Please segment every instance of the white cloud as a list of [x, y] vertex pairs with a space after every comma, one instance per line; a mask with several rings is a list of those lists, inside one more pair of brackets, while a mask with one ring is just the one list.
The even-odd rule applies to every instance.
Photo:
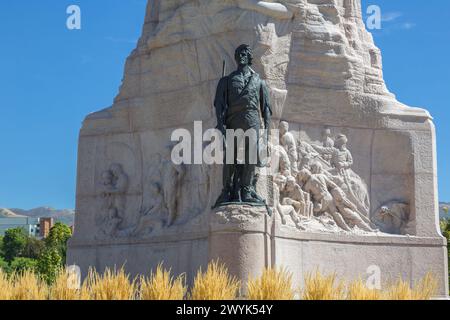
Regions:
[[404, 23], [401, 26], [401, 28], [405, 30], [409, 30], [415, 27], [416, 25], [416, 24], [408, 22]]
[[383, 21], [381, 22], [390, 22], [394, 21], [404, 15], [400, 12], [387, 12], [389, 13], [382, 14], [381, 20]]

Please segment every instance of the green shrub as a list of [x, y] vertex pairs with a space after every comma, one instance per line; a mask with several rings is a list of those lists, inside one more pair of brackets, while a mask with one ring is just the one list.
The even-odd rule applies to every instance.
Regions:
[[3, 240], [3, 245], [4, 257], [6, 261], [10, 262], [14, 260], [14, 258], [23, 256], [24, 251], [26, 246], [27, 240], [27, 236], [25, 232], [22, 228], [11, 229], [6, 231]]
[[5, 273], [10, 273], [10, 267], [7, 261], [5, 261], [3, 257], [0, 257], [0, 270], [1, 270]]
[[25, 271], [30, 271], [34, 272], [36, 270], [37, 264], [37, 260], [29, 258], [21, 257], [16, 257], [10, 264], [10, 270], [11, 272], [22, 273]]
[[27, 237], [27, 239], [25, 247], [23, 251], [23, 257], [34, 259], [38, 259], [39, 257], [42, 253], [45, 247], [45, 242], [34, 237]]
[[68, 240], [71, 238], [72, 234], [70, 227], [62, 223], [58, 222], [52, 227], [48, 236], [45, 241], [46, 248], [56, 248], [62, 260], [60, 263], [65, 264], [66, 260], [67, 244]]
[[57, 248], [51, 247], [47, 247], [41, 255], [38, 260], [37, 265], [37, 271], [42, 277], [49, 285], [53, 283], [58, 275], [63, 265], [61, 256]]
[[0, 258], [4, 258], [3, 243], [3, 236], [0, 236]]
[[447, 238], [447, 244], [448, 256], [449, 274], [449, 286], [450, 284], [450, 220], [446, 219], [442, 219], [440, 224], [443, 235]]

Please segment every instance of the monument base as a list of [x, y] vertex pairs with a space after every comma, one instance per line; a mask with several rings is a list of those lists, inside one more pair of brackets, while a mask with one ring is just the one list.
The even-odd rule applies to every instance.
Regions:
[[100, 271], [107, 267], [124, 266], [127, 272], [134, 276], [148, 274], [162, 262], [176, 274], [185, 274], [190, 285], [201, 267], [204, 271], [209, 261], [218, 259], [229, 268], [230, 273], [243, 281], [259, 276], [266, 267], [285, 267], [292, 273], [294, 285], [302, 285], [306, 274], [319, 270], [323, 273], [336, 273], [339, 279], [349, 281], [360, 278], [379, 277], [382, 287], [400, 278], [413, 283], [422, 278], [429, 272], [433, 273], [440, 285], [438, 292], [438, 297], [448, 297], [448, 266], [439, 262], [447, 261], [445, 240], [441, 238], [432, 238], [376, 234], [358, 235], [346, 233], [316, 233], [300, 231], [293, 226], [283, 225], [276, 216], [268, 216], [265, 207], [257, 207], [233, 205], [212, 210], [208, 219], [203, 219], [204, 227], [195, 232], [178, 232], [140, 240], [121, 239], [114, 242], [80, 242], [74, 239], [70, 242], [68, 263], [80, 265], [84, 276], [91, 266]]

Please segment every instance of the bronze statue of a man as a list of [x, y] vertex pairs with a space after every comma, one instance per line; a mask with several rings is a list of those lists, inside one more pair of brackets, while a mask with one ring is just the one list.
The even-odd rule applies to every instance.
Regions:
[[[251, 47], [244, 44], [235, 49], [235, 58], [238, 68], [228, 76], [223, 77], [219, 82], [214, 103], [218, 124], [218, 128], [225, 136], [226, 130], [242, 130], [246, 132], [253, 129], [256, 133], [257, 139], [245, 139], [245, 161], [240, 162], [237, 158], [236, 142], [234, 148], [233, 161], [225, 161], [223, 175], [223, 192], [217, 201], [216, 205], [233, 202], [250, 203], [261, 203], [265, 202], [256, 194], [256, 167], [261, 166], [259, 137], [260, 129], [267, 129], [266, 140], [268, 136], [272, 113], [268, 89], [265, 83], [251, 67], [253, 58]], [[251, 161], [249, 153], [253, 147], [258, 161]]]

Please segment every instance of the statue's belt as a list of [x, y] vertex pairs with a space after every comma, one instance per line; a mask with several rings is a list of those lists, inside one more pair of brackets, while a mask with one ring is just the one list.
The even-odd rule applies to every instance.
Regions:
[[261, 125], [258, 110], [254, 109], [245, 109], [247, 110], [235, 111], [237, 112], [228, 113], [226, 119], [227, 128], [233, 129], [246, 129], [253, 128], [258, 129]]

